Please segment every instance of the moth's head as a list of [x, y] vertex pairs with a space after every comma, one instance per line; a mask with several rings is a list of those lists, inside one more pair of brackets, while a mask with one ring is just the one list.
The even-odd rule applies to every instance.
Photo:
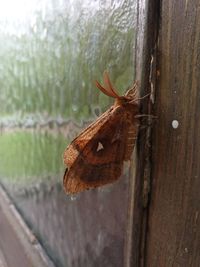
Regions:
[[110, 80], [109, 76], [107, 72], [104, 72], [104, 77], [103, 75], [105, 87], [104, 85], [104, 87], [97, 81], [96, 80], [96, 85], [102, 92], [108, 96], [116, 99], [115, 103], [121, 105], [137, 103], [138, 94], [138, 90], [137, 89], [138, 86], [137, 81], [132, 88], [128, 90], [124, 96], [119, 96], [116, 89], [115, 88], [112, 84]]

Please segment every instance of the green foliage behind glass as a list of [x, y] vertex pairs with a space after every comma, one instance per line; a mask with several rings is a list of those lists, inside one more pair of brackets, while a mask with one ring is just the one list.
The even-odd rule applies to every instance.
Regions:
[[66, 145], [63, 136], [43, 135], [35, 130], [35, 134], [31, 134], [30, 129], [47, 122], [52, 118], [58, 121], [67, 120], [86, 120], [93, 115], [94, 111], [100, 112], [106, 109], [113, 100], [99, 92], [93, 83], [97, 78], [101, 83], [104, 70], [108, 70], [112, 81], [116, 86], [121, 94], [131, 85], [134, 79], [135, 15], [136, 9], [134, 0], [130, 0], [118, 2], [97, 0], [93, 1], [86, 0], [60, 1], [49, 1], [44, 10], [38, 10], [27, 25], [18, 25], [20, 30], [15, 33], [9, 31], [10, 26], [5, 23], [0, 28], [0, 127], [7, 127], [10, 133], [0, 135], [0, 177], [6, 177], [15, 181], [26, 179], [27, 182], [35, 177], [40, 177], [58, 173], [63, 168], [62, 161], [62, 155]]
[[[63, 136], [59, 136], [55, 137], [49, 134], [42, 134], [26, 132], [17, 132], [3, 135], [0, 138], [0, 178], [2, 179], [6, 177], [7, 181], [9, 179], [16, 183], [26, 181], [26, 183], [31, 182], [35, 179], [39, 180], [41, 176], [41, 178], [45, 177], [45, 179], [49, 176], [53, 175], [57, 175], [63, 172], [64, 168], [62, 157], [63, 151], [67, 144], [67, 143]], [[61, 175], [58, 179], [62, 180]]]
[[92, 108], [91, 103], [95, 106], [100, 106], [104, 109], [108, 104], [110, 100], [104, 96], [100, 95], [94, 84], [95, 79], [101, 80], [103, 72], [106, 68], [111, 73], [111, 77], [116, 86], [120, 86], [121, 93], [127, 89], [133, 81], [134, 77], [134, 33], [133, 24], [134, 18], [133, 5], [133, 1], [126, 1], [119, 8], [113, 9], [110, 7], [98, 9], [86, 7], [83, 1], [76, 0], [72, 3], [73, 7], [66, 1], [65, 8], [59, 10], [54, 4], [54, 10], [50, 9], [46, 10], [45, 16], [39, 10], [35, 17], [35, 21], [27, 27], [26, 32], [14, 35], [4, 31], [0, 32], [0, 100], [1, 106], [0, 111], [1, 115], [5, 115], [12, 114], [19, 110], [22, 114], [26, 113], [45, 112], [52, 115], [59, 114], [66, 117], [72, 117], [77, 119], [86, 118], [91, 115]]

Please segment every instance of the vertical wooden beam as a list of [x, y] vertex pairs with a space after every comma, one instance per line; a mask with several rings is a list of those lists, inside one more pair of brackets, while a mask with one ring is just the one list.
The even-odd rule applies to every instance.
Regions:
[[157, 72], [160, 76], [157, 82], [156, 103], [156, 113], [159, 117], [153, 135], [153, 163], [151, 193], [151, 200], [149, 210], [147, 241], [146, 266], [149, 267], [187, 267], [191, 266], [195, 267], [200, 266], [200, 117], [200, 5], [199, 0], [187, 1], [180, 0], [174, 1], [166, 0], [162, 0], [159, 39], [159, 53], [158, 57], [159, 61]]
[[[125, 248], [125, 258], [124, 267], [140, 267], [144, 266], [145, 247], [147, 210], [146, 205], [148, 201], [148, 184], [151, 170], [150, 165], [150, 145], [149, 145], [151, 133], [151, 128], [146, 127], [146, 130], [140, 131], [139, 136], [137, 154], [131, 165], [130, 177], [131, 177], [130, 181], [129, 204], [130, 202], [128, 218], [129, 216], [129, 223], [127, 227], [127, 240]], [[137, 0], [138, 8], [138, 19], [136, 51], [136, 80], [139, 81], [140, 89], [140, 95], [143, 96], [151, 92], [151, 83], [150, 83], [152, 71], [152, 60], [153, 56], [155, 64], [155, 56], [158, 32], [157, 33], [159, 17], [159, 0]], [[151, 114], [151, 108], [152, 102], [150, 98], [147, 98], [141, 102], [141, 114]]]

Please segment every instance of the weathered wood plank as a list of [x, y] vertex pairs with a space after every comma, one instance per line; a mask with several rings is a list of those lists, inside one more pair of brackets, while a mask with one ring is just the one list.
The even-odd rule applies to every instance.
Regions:
[[[138, 267], [144, 265], [146, 230], [146, 225], [147, 211], [145, 207], [148, 200], [148, 184], [150, 176], [150, 148], [149, 144], [151, 133], [151, 127], [147, 127], [143, 131], [141, 126], [137, 144], [136, 154], [131, 164], [130, 177], [129, 205], [128, 212], [129, 223], [127, 225], [127, 240], [125, 248], [125, 256], [124, 267]], [[137, 34], [135, 62], [136, 62], [136, 80], [139, 81], [140, 95], [143, 96], [151, 92], [151, 84], [150, 84], [152, 68], [152, 57], [154, 57], [156, 43], [158, 32], [157, 33], [159, 17], [159, 0], [150, 1], [142, 0], [137, 2], [138, 6], [137, 8], [138, 12]], [[141, 101], [141, 108], [140, 110], [141, 114], [152, 114], [151, 110], [152, 102], [150, 98], [146, 98]], [[146, 125], [147, 121], [146, 119], [143, 124]], [[155, 64], [155, 57], [154, 62]]]
[[[147, 245], [146, 266], [151, 267], [179, 267], [200, 266], [200, 121], [199, 117], [200, 113], [200, 7], [199, 0], [189, 1], [184, 1], [180, 0], [176, 1], [163, 0], [161, 10], [161, 20], [159, 38], [159, 65], [158, 72], [160, 75], [157, 85], [156, 102], [156, 112], [159, 117], [153, 136], [153, 164], [151, 194], [151, 199], [149, 211]], [[179, 123], [178, 129], [172, 128], [172, 120], [177, 120]]]
[[48, 267], [54, 267], [54, 264], [49, 258], [41, 246], [36, 238], [25, 223], [5, 191], [0, 184], [0, 267]]

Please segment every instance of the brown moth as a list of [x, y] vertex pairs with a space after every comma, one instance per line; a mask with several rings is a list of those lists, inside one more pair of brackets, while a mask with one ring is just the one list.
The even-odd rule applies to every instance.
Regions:
[[123, 167], [123, 162], [130, 160], [130, 159], [138, 133], [139, 123], [138, 114], [139, 114], [138, 91], [136, 82], [131, 90], [130, 88], [124, 96], [119, 96], [112, 84], [106, 71], [104, 74], [104, 78], [105, 88], [96, 80], [96, 86], [106, 95], [115, 99], [114, 104], [94, 122], [79, 134], [66, 149], [63, 156], [64, 162], [67, 167], [63, 179], [64, 188], [66, 192], [71, 194], [80, 192], [89, 189], [98, 187], [116, 181], [121, 175]]

